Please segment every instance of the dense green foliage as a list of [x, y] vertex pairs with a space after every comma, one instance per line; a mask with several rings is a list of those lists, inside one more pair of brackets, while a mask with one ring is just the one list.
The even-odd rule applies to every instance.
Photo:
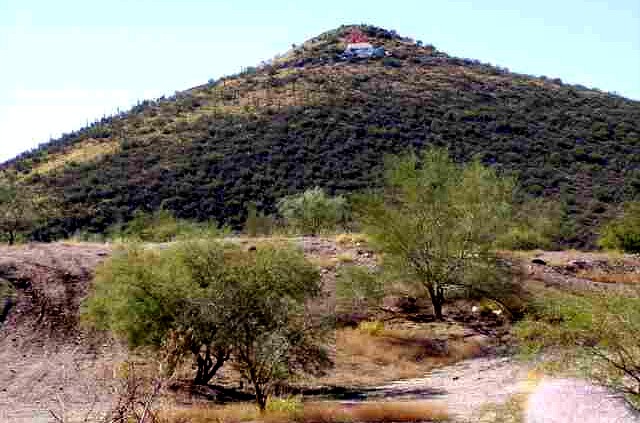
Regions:
[[524, 351], [528, 353], [537, 353], [544, 349], [553, 348], [556, 352], [554, 362], [558, 370], [572, 368], [583, 371], [596, 380], [628, 395], [638, 408], [640, 408], [640, 339], [636, 334], [640, 333], [640, 297], [597, 294], [581, 296], [565, 294], [552, 294], [540, 298], [533, 305], [531, 314], [516, 327], [516, 334], [522, 340]]
[[640, 253], [640, 202], [630, 202], [625, 205], [622, 216], [607, 224], [603, 229], [599, 243], [603, 248], [610, 249], [614, 249], [630, 253]]
[[461, 287], [490, 296], [506, 295], [504, 286], [498, 286], [503, 279], [500, 275], [502, 268], [495, 254], [496, 239], [510, 228], [515, 181], [510, 178], [501, 177], [495, 171], [476, 162], [463, 166], [455, 164], [444, 149], [430, 149], [419, 155], [410, 155], [390, 160], [386, 168], [384, 192], [360, 198], [359, 215], [364, 230], [383, 255], [383, 267], [397, 273], [426, 291], [432, 302], [436, 318], [442, 319], [442, 307], [447, 289]]
[[14, 172], [4, 172], [0, 174], [0, 239], [6, 240], [12, 246], [21, 234], [31, 231], [38, 225], [54, 215], [55, 211], [54, 202], [33, 187], [20, 185]]
[[498, 246], [502, 248], [514, 250], [553, 249], [554, 243], [559, 237], [561, 232], [562, 214], [559, 204], [540, 198], [539, 198], [516, 204], [514, 212], [514, 224], [509, 230], [498, 238]]
[[318, 270], [307, 261], [300, 251], [261, 245], [256, 251], [244, 251], [236, 247], [214, 241], [190, 241], [159, 251], [133, 246], [118, 253], [98, 269], [91, 294], [84, 305], [83, 314], [86, 321], [101, 329], [110, 330], [127, 339], [132, 347], [143, 346], [154, 347], [164, 353], [168, 372], [172, 371], [183, 355], [190, 352], [194, 355], [198, 370], [194, 382], [206, 384], [223, 364], [230, 359], [253, 385], [259, 405], [263, 408], [273, 384], [300, 370], [311, 370], [327, 363], [324, 351], [317, 346], [318, 326], [311, 325], [305, 317], [304, 302], [320, 294], [320, 278]]
[[337, 273], [336, 284], [336, 312], [338, 321], [344, 320], [348, 323], [355, 319], [360, 319], [366, 317], [371, 309], [380, 305], [386, 293], [385, 286], [385, 280], [383, 276], [369, 269], [360, 266], [352, 265], [346, 265], [340, 267]]
[[285, 220], [289, 226], [299, 233], [307, 235], [316, 235], [325, 230], [336, 230], [340, 223], [344, 225], [347, 214], [347, 203], [345, 198], [341, 196], [334, 197], [330, 197], [320, 188], [306, 189], [303, 193], [285, 197], [278, 201], [277, 206], [278, 212]]
[[274, 214], [278, 199], [319, 185], [332, 195], [360, 190], [378, 183], [384, 155], [427, 146], [446, 146], [457, 161], [477, 159], [495, 168], [517, 174], [524, 189], [532, 196], [554, 197], [563, 203], [571, 230], [563, 234], [562, 243], [580, 247], [594, 245], [593, 229], [616, 214], [619, 203], [638, 199], [640, 192], [640, 106], [638, 102], [550, 79], [517, 74], [476, 61], [451, 57], [428, 46], [419, 46], [379, 28], [363, 28], [376, 45], [383, 45], [400, 67], [386, 67], [381, 59], [341, 64], [338, 57], [344, 47], [340, 38], [346, 27], [319, 36], [272, 64], [182, 92], [172, 97], [142, 103], [125, 114], [114, 116], [51, 142], [7, 164], [25, 174], [91, 139], [99, 143], [117, 143], [117, 151], [85, 162], [71, 161], [51, 172], [30, 174], [28, 184], [43, 186], [65, 201], [66, 216], [33, 233], [38, 238], [68, 236], [81, 228], [100, 233], [115, 222], [131, 220], [135, 210], [153, 211], [162, 207], [175, 212], [178, 218], [214, 220], [240, 229], [246, 219], [248, 202], [254, 202], [259, 212]]

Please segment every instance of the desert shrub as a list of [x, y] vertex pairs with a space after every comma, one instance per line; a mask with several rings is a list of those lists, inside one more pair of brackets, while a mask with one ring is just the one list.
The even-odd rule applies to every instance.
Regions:
[[451, 288], [465, 288], [489, 296], [504, 295], [511, 287], [510, 267], [502, 264], [494, 250], [496, 238], [503, 234], [510, 224], [514, 184], [512, 179], [499, 176], [495, 170], [484, 167], [478, 161], [462, 167], [454, 163], [445, 149], [431, 149], [418, 156], [414, 154], [392, 159], [387, 164], [383, 192], [361, 197], [357, 201], [357, 210], [365, 232], [374, 244], [383, 254], [383, 269], [415, 284], [429, 294], [437, 320], [442, 318], [442, 307], [445, 300], [445, 291]]
[[588, 376], [603, 384], [628, 395], [631, 401], [640, 408], [640, 339], [636, 336], [640, 331], [640, 297], [601, 294], [575, 295], [555, 293], [539, 298], [532, 306], [530, 315], [516, 326], [515, 333], [522, 342], [523, 353], [534, 354], [546, 349], [554, 349], [561, 360], [554, 362], [557, 366], [566, 368], [568, 364], [577, 363], [577, 368]]
[[302, 411], [303, 407], [302, 398], [298, 396], [289, 397], [271, 398], [266, 409], [268, 413], [269, 412], [281, 412], [286, 413], [290, 415], [294, 415], [298, 414]]
[[271, 235], [275, 229], [276, 223], [273, 217], [258, 212], [255, 203], [250, 203], [248, 209], [247, 218], [245, 222], [245, 231], [248, 236], [252, 237], [261, 236], [259, 235], [266, 236]]
[[328, 196], [321, 188], [317, 187], [303, 192], [303, 193], [286, 197], [277, 202], [277, 207], [279, 212], [290, 226], [302, 234], [318, 235], [321, 231], [328, 231], [335, 230], [342, 224], [344, 224], [347, 213], [347, 203], [345, 198], [341, 196], [333, 197]]
[[367, 239], [363, 234], [351, 233], [343, 233], [337, 235], [335, 240], [337, 244], [343, 246], [354, 245], [359, 246], [367, 243]]
[[397, 68], [402, 67], [402, 61], [396, 58], [390, 57], [385, 57], [383, 60], [383, 65], [387, 67]]
[[362, 322], [358, 325], [358, 330], [359, 330], [372, 336], [377, 336], [381, 335], [384, 331], [385, 327], [383, 322], [379, 321], [368, 321]]
[[543, 199], [533, 199], [522, 203], [515, 206], [514, 214], [513, 218], [514, 222], [513, 226], [505, 233], [497, 239], [498, 246], [505, 249], [518, 250], [549, 249], [553, 247], [555, 239], [559, 236], [561, 228], [561, 209], [559, 204], [555, 202]]
[[210, 240], [199, 240], [181, 243], [162, 250], [145, 249], [135, 245], [122, 249], [98, 269], [91, 293], [83, 306], [83, 317], [86, 322], [100, 329], [110, 330], [127, 339], [132, 347], [145, 346], [164, 353], [166, 370], [171, 372], [184, 355], [192, 353], [197, 368], [194, 383], [206, 384], [226, 361], [233, 358], [234, 364], [253, 385], [259, 407], [264, 409], [273, 384], [298, 371], [315, 371], [328, 363], [323, 349], [315, 343], [320, 339], [320, 326], [308, 327], [304, 311], [304, 303], [320, 293], [320, 278], [318, 270], [308, 262], [299, 250], [262, 246], [255, 251], [243, 251], [239, 247]]
[[340, 319], [348, 320], [365, 318], [370, 313], [371, 309], [377, 307], [385, 296], [385, 281], [381, 275], [368, 269], [358, 266], [346, 265], [340, 267], [337, 273], [336, 288], [336, 296], [337, 300], [336, 311]]
[[123, 239], [132, 241], [151, 242], [167, 242], [176, 240], [203, 237], [222, 237], [230, 231], [224, 227], [220, 228], [215, 222], [195, 222], [182, 219], [178, 219], [168, 210], [161, 209], [153, 213], [146, 213], [139, 210], [135, 212], [132, 220], [125, 224], [116, 224], [108, 230], [110, 239]]
[[604, 226], [599, 242], [600, 246], [607, 249], [612, 249], [619, 250], [630, 253], [640, 253], [640, 202], [632, 202], [625, 204], [623, 215]]
[[56, 208], [53, 200], [32, 186], [19, 183], [18, 174], [4, 170], [0, 175], [0, 236], [11, 245], [22, 239], [40, 224], [45, 222], [56, 214]]
[[551, 245], [549, 239], [539, 232], [534, 229], [525, 227], [516, 227], [509, 230], [509, 232], [501, 237], [498, 241], [498, 245], [502, 248], [513, 250], [523, 250], [548, 249]]

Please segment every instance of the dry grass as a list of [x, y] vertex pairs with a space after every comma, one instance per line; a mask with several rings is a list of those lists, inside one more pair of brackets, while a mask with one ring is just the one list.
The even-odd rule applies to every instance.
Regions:
[[340, 253], [337, 257], [338, 262], [343, 263], [352, 263], [355, 261], [355, 257], [352, 254], [348, 253], [342, 253], [341, 255]]
[[427, 330], [386, 329], [373, 333], [365, 330], [345, 328], [337, 331], [336, 336], [335, 367], [329, 375], [317, 380], [322, 384], [344, 386], [358, 386], [373, 385], [401, 379], [420, 377], [430, 370], [462, 360], [480, 355], [483, 347], [477, 342], [468, 342], [461, 338], [454, 337], [447, 339], [435, 340], [434, 334]]
[[363, 245], [367, 243], [367, 239], [364, 234], [352, 233], [344, 233], [336, 235], [335, 240], [338, 245], [343, 246], [352, 246]]
[[314, 255], [312, 256], [308, 256], [309, 261], [318, 267], [322, 269], [335, 269], [338, 263], [338, 258], [324, 255]]
[[428, 401], [412, 402], [375, 402], [352, 405], [345, 405], [334, 403], [311, 403], [305, 404], [297, 411], [268, 411], [261, 415], [253, 404], [246, 403], [215, 407], [207, 407], [199, 406], [178, 410], [165, 410], [160, 417], [160, 423], [238, 423], [248, 421], [271, 423], [285, 423], [289, 422], [310, 423], [349, 423], [360, 422], [364, 423], [407, 422], [440, 422], [448, 420], [448, 414], [444, 404]]
[[79, 163], [84, 163], [98, 159], [104, 156], [114, 154], [119, 150], [120, 146], [118, 142], [114, 140], [105, 141], [90, 138], [74, 146], [63, 153], [50, 156], [48, 160], [37, 166], [32, 170], [32, 174], [45, 174], [61, 168], [72, 162]]
[[250, 403], [241, 403], [239, 404], [233, 404], [222, 406], [194, 406], [189, 408], [179, 409], [171, 409], [163, 410], [160, 414], [160, 423], [232, 423], [248, 421], [254, 421], [259, 417], [259, 413], [255, 405]]
[[595, 269], [591, 269], [589, 270], [583, 270], [579, 272], [577, 276], [580, 278], [591, 280], [595, 282], [607, 283], [618, 284], [616, 283], [627, 284], [640, 283], [640, 273], [636, 272], [618, 273], [611, 273]]
[[361, 422], [373, 423], [394, 422], [426, 422], [445, 421], [449, 418], [445, 406], [439, 403], [422, 401], [421, 402], [376, 402], [357, 404], [350, 407], [318, 404], [305, 406], [300, 421], [306, 423]]

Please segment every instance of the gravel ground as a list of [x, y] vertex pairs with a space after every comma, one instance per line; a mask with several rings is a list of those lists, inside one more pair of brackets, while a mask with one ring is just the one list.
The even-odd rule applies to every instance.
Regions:
[[441, 401], [447, 404], [450, 413], [457, 421], [467, 423], [476, 423], [484, 420], [479, 417], [485, 414], [482, 409], [489, 404], [503, 404], [514, 395], [523, 394], [527, 398], [525, 414], [525, 423], [640, 423], [640, 416], [630, 408], [624, 399], [602, 387], [578, 379], [557, 379], [547, 378], [540, 380], [530, 376], [533, 366], [508, 358], [487, 357], [464, 361], [455, 365], [439, 369], [422, 378], [400, 381], [379, 388], [368, 398], [424, 399]]

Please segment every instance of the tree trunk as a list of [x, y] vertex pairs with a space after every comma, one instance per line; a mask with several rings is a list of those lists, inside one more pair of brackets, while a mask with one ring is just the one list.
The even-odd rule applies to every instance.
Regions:
[[267, 396], [265, 390], [263, 390], [260, 384], [254, 382], [256, 401], [261, 413], [262, 413], [266, 410], [267, 402]]
[[15, 233], [12, 231], [10, 231], [8, 232], [9, 236], [9, 245], [12, 246], [15, 244]]
[[200, 385], [207, 385], [217, 372], [230, 357], [230, 352], [221, 348], [216, 350], [216, 354], [214, 354], [215, 362], [212, 360], [210, 347], [207, 347], [203, 358], [199, 353], [197, 356], [197, 373], [193, 384]]
[[442, 289], [443, 288], [435, 287], [429, 283], [428, 290], [434, 311], [435, 319], [438, 321], [443, 321], [442, 307], [444, 303], [444, 293]]
[[432, 300], [434, 310], [435, 318], [438, 321], [443, 321], [442, 305], [443, 305], [441, 301], [439, 300]]

